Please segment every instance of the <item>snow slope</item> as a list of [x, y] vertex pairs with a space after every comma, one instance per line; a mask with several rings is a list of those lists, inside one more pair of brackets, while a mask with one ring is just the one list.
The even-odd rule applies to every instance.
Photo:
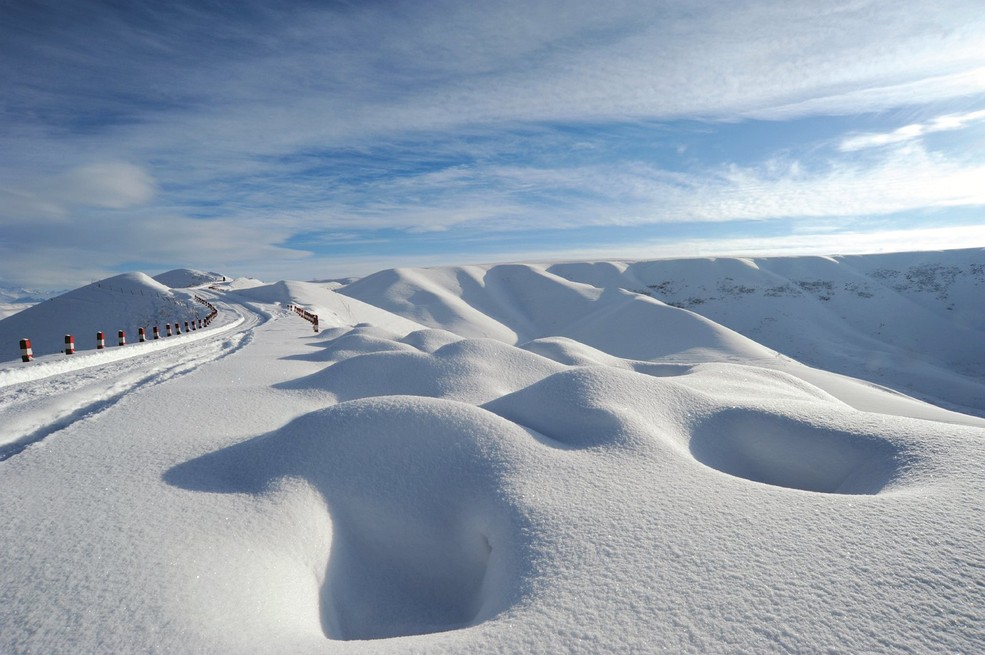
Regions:
[[127, 273], [102, 280], [47, 300], [0, 321], [0, 362], [20, 359], [19, 340], [30, 338], [35, 356], [63, 352], [65, 334], [71, 334], [74, 338], [77, 351], [96, 349], [96, 332], [104, 331], [107, 347], [117, 344], [117, 332], [124, 329], [128, 343], [136, 343], [138, 327], [144, 327], [149, 337], [153, 326], [158, 325], [163, 331], [165, 323], [204, 318], [209, 310], [193, 300], [190, 294], [177, 293], [142, 273]]
[[547, 270], [563, 278], [607, 289], [629, 289], [693, 311], [806, 364], [876, 382], [948, 407], [985, 416], [985, 270], [985, 249], [829, 257], [717, 258], [624, 262], [577, 262], [551, 265]]
[[170, 288], [185, 288], [202, 286], [215, 282], [221, 282], [226, 280], [225, 276], [218, 273], [206, 272], [193, 269], [175, 269], [153, 276], [153, 279]]
[[410, 270], [394, 269], [371, 275], [339, 290], [342, 294], [359, 299], [428, 326], [444, 329], [463, 336], [493, 338], [513, 345], [548, 336], [567, 337], [619, 357], [642, 359], [665, 357], [750, 360], [768, 360], [776, 357], [776, 353], [698, 315], [617, 289], [608, 290], [569, 281], [534, 265], [499, 265], [490, 267], [474, 266]]
[[[25, 403], [59, 401], [81, 389], [112, 386], [120, 392], [63, 418], [0, 463], [0, 652], [423, 653], [981, 652], [985, 646], [981, 581], [985, 527], [985, 419], [951, 412], [878, 387], [792, 362], [702, 317], [643, 296], [577, 284], [532, 266], [386, 272], [349, 285], [376, 307], [316, 284], [288, 282], [212, 294], [222, 313], [241, 317], [135, 370], [85, 369], [5, 385], [0, 377], [0, 426]], [[302, 302], [325, 319], [320, 334], [284, 307]]]

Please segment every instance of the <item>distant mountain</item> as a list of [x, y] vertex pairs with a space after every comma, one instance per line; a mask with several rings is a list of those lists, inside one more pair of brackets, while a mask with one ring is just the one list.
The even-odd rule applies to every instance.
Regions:
[[153, 276], [153, 279], [168, 287], [173, 289], [195, 287], [205, 285], [214, 282], [222, 282], [227, 280], [226, 276], [218, 273], [210, 272], [205, 272], [193, 269], [175, 269]]
[[64, 292], [59, 291], [53, 292], [47, 292], [22, 288], [6, 288], [0, 287], [0, 303], [6, 303], [13, 304], [26, 303], [35, 304], [42, 301]]
[[57, 291], [49, 292], [19, 288], [6, 288], [0, 287], [0, 320], [8, 317], [20, 312], [29, 307], [45, 300], [48, 298], [64, 293], [64, 291]]
[[20, 358], [19, 340], [25, 338], [31, 339], [33, 352], [37, 356], [63, 351], [65, 334], [74, 336], [77, 350], [95, 349], [96, 332], [104, 331], [107, 345], [115, 344], [118, 330], [125, 330], [129, 343], [136, 342], [138, 327], [145, 327], [149, 334], [153, 326], [175, 321], [182, 321], [204, 317], [208, 310], [194, 301], [188, 293], [177, 293], [143, 273], [128, 273], [102, 280], [49, 299], [21, 311], [0, 321], [0, 362]]

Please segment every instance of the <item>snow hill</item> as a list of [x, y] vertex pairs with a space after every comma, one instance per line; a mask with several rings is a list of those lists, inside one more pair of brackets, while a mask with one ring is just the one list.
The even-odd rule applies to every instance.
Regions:
[[[811, 366], [875, 382], [950, 408], [985, 416], [985, 306], [985, 250], [842, 257], [726, 258], [632, 262], [581, 262], [546, 265], [505, 265], [382, 271], [339, 291], [428, 325], [470, 336], [488, 336], [516, 344], [544, 336], [566, 336], [618, 356], [644, 359], [676, 353], [695, 358], [666, 335], [708, 333], [709, 357], [770, 358], [769, 348]], [[631, 292], [663, 301], [649, 304], [631, 301]], [[748, 338], [739, 340], [731, 329]]]
[[186, 288], [206, 285], [214, 282], [225, 281], [226, 277], [218, 273], [206, 272], [193, 269], [175, 269], [153, 276], [153, 279], [170, 288]]
[[[983, 652], [981, 587], [985, 525], [985, 419], [935, 406], [874, 384], [799, 363], [703, 316], [620, 287], [628, 262], [592, 264], [487, 266], [383, 271], [336, 291], [318, 283], [233, 284], [208, 293], [227, 321], [179, 345], [121, 362], [43, 377], [45, 362], [0, 364], [0, 652], [323, 653], [596, 653]], [[321, 332], [285, 308], [297, 303], [320, 315]], [[799, 263], [811, 274], [822, 264], [806, 259]], [[590, 284], [569, 277], [605, 273]]]
[[628, 262], [569, 263], [552, 265], [547, 270], [564, 278], [605, 288], [629, 289], [696, 312], [806, 364], [883, 384], [938, 404], [985, 416], [985, 260], [985, 249], [830, 257], [725, 258]]
[[118, 330], [124, 330], [130, 343], [136, 342], [138, 327], [144, 327], [149, 336], [153, 326], [158, 325], [163, 331], [164, 323], [202, 318], [208, 313], [208, 309], [192, 300], [190, 295], [175, 292], [142, 273], [127, 273], [105, 279], [55, 297], [21, 311], [0, 321], [0, 362], [20, 359], [19, 340], [25, 338], [30, 339], [35, 356], [63, 352], [65, 334], [72, 334], [78, 351], [96, 349], [96, 332], [104, 332], [107, 346], [116, 344]]

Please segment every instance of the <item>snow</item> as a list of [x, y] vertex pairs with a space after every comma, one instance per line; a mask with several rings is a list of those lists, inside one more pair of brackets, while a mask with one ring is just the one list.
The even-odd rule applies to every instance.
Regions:
[[[111, 361], [89, 352], [85, 366], [58, 354], [0, 366], [0, 423], [9, 448], [0, 451], [0, 651], [24, 653], [125, 652], [307, 653], [618, 652], [980, 652], [985, 646], [981, 593], [985, 419], [923, 402], [882, 386], [800, 363], [691, 311], [622, 289], [629, 273], [650, 284], [643, 263], [608, 262], [385, 271], [334, 291], [331, 284], [286, 281], [207, 291], [221, 313], [211, 329], [125, 351], [138, 354]], [[776, 261], [706, 260], [702, 263], [651, 263], [691, 271], [691, 284], [739, 283], [736, 272], [778, 276]], [[921, 306], [974, 320], [978, 295], [952, 292], [953, 310]], [[837, 259], [797, 261], [797, 279], [821, 279]], [[322, 332], [288, 310], [295, 303], [319, 314]], [[905, 271], [928, 262], [900, 255], [893, 265]], [[912, 337], [893, 332], [893, 349]]]
[[205, 272], [193, 269], [175, 269], [154, 276], [154, 279], [164, 285], [171, 288], [184, 288], [204, 286], [213, 283], [225, 281], [225, 276], [219, 273]]
[[723, 258], [632, 262], [577, 262], [551, 265], [546, 269], [559, 277], [608, 289], [629, 289], [696, 312], [803, 363], [874, 382], [957, 410], [985, 416], [985, 350], [981, 346], [985, 330], [985, 253], [981, 248], [955, 251], [826, 257]]
[[26, 338], [31, 340], [33, 352], [37, 356], [65, 351], [65, 335], [73, 335], [77, 352], [96, 349], [96, 332], [104, 332], [106, 347], [117, 344], [117, 331], [124, 330], [128, 344], [138, 341], [138, 327], [144, 327], [149, 339], [156, 324], [163, 331], [166, 323], [203, 318], [208, 314], [208, 309], [193, 300], [190, 294], [175, 292], [142, 273], [126, 273], [102, 280], [49, 299], [0, 321], [0, 362], [20, 358], [19, 340]]
[[56, 293], [46, 292], [21, 288], [10, 288], [0, 287], [0, 320], [4, 319], [45, 300], [50, 297], [58, 294]]

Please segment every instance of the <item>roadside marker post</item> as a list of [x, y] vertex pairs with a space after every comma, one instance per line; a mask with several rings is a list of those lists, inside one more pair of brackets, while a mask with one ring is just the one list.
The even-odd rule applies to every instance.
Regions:
[[66, 355], [71, 355], [75, 353], [75, 349], [74, 338], [72, 335], [65, 335], [64, 341], [65, 343], [65, 351], [64, 351]]
[[21, 339], [19, 343], [21, 351], [22, 362], [30, 362], [33, 358], [33, 352], [30, 339]]

